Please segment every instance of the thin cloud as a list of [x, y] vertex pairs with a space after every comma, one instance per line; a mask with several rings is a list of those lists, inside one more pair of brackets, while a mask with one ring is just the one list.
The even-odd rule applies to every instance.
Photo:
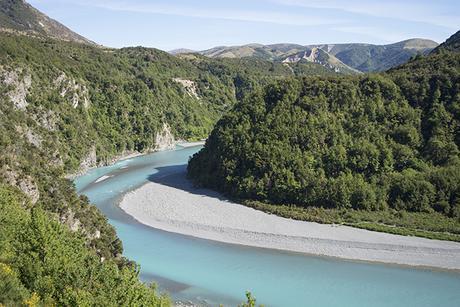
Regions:
[[338, 27], [333, 27], [333, 30], [340, 32], [347, 33], [363, 35], [377, 39], [385, 41], [387, 43], [392, 43], [404, 40], [413, 37], [412, 35], [406, 35], [403, 33], [396, 33], [392, 31], [385, 31], [377, 27], [369, 26], [342, 26]]
[[459, 9], [453, 9], [456, 5], [451, 1], [408, 1], [404, 2], [400, 1], [364, 1], [350, 0], [346, 1], [332, 0], [269, 0], [273, 3], [276, 3], [281, 5], [294, 6], [306, 8], [317, 8], [341, 10], [345, 12], [361, 14], [371, 16], [397, 19], [405, 21], [421, 22], [454, 29], [460, 27]]
[[161, 14], [188, 17], [215, 19], [270, 23], [285, 25], [302, 26], [310, 26], [335, 25], [347, 22], [348, 20], [336, 18], [326, 18], [312, 14], [301, 14], [254, 10], [222, 9], [197, 8], [196, 6], [176, 5], [161, 3], [147, 4], [134, 1], [104, 0], [95, 1], [81, 0], [69, 0], [66, 2], [74, 4], [105, 9], [115, 11], [142, 13]]

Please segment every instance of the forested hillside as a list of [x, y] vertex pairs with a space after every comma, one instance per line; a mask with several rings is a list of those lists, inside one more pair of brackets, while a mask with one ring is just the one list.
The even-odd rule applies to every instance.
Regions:
[[[128, 261], [122, 258], [122, 244], [104, 216], [83, 197], [79, 197], [66, 175], [95, 166], [110, 163], [114, 158], [133, 152], [148, 152], [164, 146], [174, 146], [174, 139], [194, 140], [206, 137], [219, 117], [249, 90], [274, 78], [292, 75], [292, 71], [282, 65], [274, 66], [270, 63], [253, 61], [222, 61], [203, 58], [181, 59], [158, 50], [145, 48], [105, 49], [93, 46], [38, 37], [3, 33], [0, 37], [0, 162], [3, 206], [0, 229], [2, 234], [11, 228], [11, 236], [5, 236], [0, 247], [0, 261], [4, 269], [15, 277], [13, 284], [21, 289], [21, 300], [37, 292], [41, 302], [53, 302], [59, 305], [74, 305], [70, 302], [96, 301], [100, 298], [91, 297], [96, 291], [87, 279], [91, 271], [100, 269], [101, 295], [109, 295], [111, 281], [106, 275], [125, 274], [117, 279], [121, 289], [146, 293], [132, 300], [140, 302], [157, 299], [152, 292], [139, 283], [136, 271]], [[9, 219], [18, 212], [27, 219], [51, 226], [59, 234], [44, 229], [37, 247], [46, 250], [36, 255], [33, 246], [23, 245], [21, 251], [12, 243], [23, 238], [16, 237], [18, 230], [24, 227]], [[63, 256], [54, 262], [37, 263], [36, 272], [26, 267], [19, 267], [18, 253], [24, 253], [24, 257], [43, 257], [50, 246], [46, 244], [63, 244]], [[60, 287], [56, 284], [62, 276], [54, 275], [72, 262], [79, 262], [94, 261], [87, 269], [69, 274], [81, 275], [69, 289]], [[80, 249], [77, 254], [72, 254], [65, 239]], [[6, 196], [10, 193], [27, 200], [16, 202]], [[42, 226], [26, 221], [32, 230]], [[123, 298], [114, 296], [112, 302], [122, 302]], [[98, 265], [101, 259], [105, 259], [104, 265]]]
[[219, 190], [252, 206], [289, 217], [324, 222], [343, 222], [366, 228], [460, 240], [460, 54], [446, 51], [441, 54], [418, 58], [385, 74], [356, 77], [332, 77], [328, 78], [308, 77], [278, 81], [247, 97], [219, 121], [203, 149], [190, 160], [189, 175], [197, 184]]
[[449, 38], [443, 43], [433, 50], [432, 53], [439, 53], [443, 51], [458, 52], [460, 51], [460, 31], [458, 31]]
[[[34, 9], [23, 0], [5, 0], [0, 6], [0, 305], [57, 306], [169, 306], [169, 299], [156, 294], [154, 287], [139, 282], [137, 265], [123, 257], [123, 246], [106, 217], [83, 196], [78, 196], [69, 177], [93, 167], [108, 164], [122, 156], [173, 147], [177, 139], [192, 140], [206, 138], [222, 115], [232, 109], [218, 124], [202, 153], [191, 161], [190, 172], [200, 183], [220, 189], [238, 197], [278, 204], [294, 204], [299, 207], [353, 208], [366, 212], [388, 212], [392, 208], [436, 216], [420, 228], [458, 233], [459, 200], [458, 133], [459, 99], [458, 56], [448, 52], [416, 60], [383, 76], [337, 78], [334, 69], [303, 61], [287, 64], [266, 61], [262, 59], [212, 59], [197, 55], [172, 56], [159, 50], [139, 47], [114, 49], [97, 46]], [[295, 79], [307, 75], [315, 75], [315, 78]], [[203, 177], [195, 171], [204, 167]]]

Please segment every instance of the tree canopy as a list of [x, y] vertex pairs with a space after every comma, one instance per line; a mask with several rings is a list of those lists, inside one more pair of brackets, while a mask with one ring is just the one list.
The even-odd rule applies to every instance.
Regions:
[[373, 211], [400, 210], [411, 212], [438, 212], [450, 218], [460, 219], [460, 55], [453, 53], [444, 53], [419, 58], [386, 73], [354, 77], [305, 77], [276, 81], [246, 97], [218, 122], [202, 150], [190, 160], [188, 168], [189, 176], [199, 185], [216, 189], [240, 200], [255, 200], [273, 204], [291, 204], [306, 208], [314, 207]]

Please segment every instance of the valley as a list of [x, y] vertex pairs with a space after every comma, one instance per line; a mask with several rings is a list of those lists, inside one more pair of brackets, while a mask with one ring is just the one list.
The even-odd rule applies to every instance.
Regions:
[[[447, 38], [445, 32], [453, 26], [432, 26], [422, 36], [403, 33], [423, 34], [429, 24], [411, 21], [407, 28], [421, 31], [401, 32], [397, 39], [371, 40], [369, 35], [344, 32], [349, 27], [339, 21], [357, 13], [330, 8], [300, 8], [298, 3], [240, 3], [214, 4], [196, 2], [193, 9], [183, 3], [161, 4], [140, 0], [122, 4], [116, 1], [51, 1], [0, 0], [0, 306], [231, 306], [254, 307], [258, 304], [269, 306], [455, 306], [459, 305], [460, 231], [460, 31]], [[320, 22], [323, 43], [315, 44], [313, 37], [302, 36], [299, 43], [282, 43], [288, 33], [280, 28], [317, 29], [309, 22]], [[165, 46], [190, 46], [228, 45], [211, 48], [182, 48], [167, 52], [146, 43], [152, 36]], [[310, 13], [319, 15], [330, 10], [343, 16], [331, 25], [327, 19], [306, 18]], [[404, 23], [384, 16], [377, 20], [355, 16], [351, 22]], [[120, 47], [111, 47], [103, 42], [143, 37], [140, 44], [120, 43]], [[221, 25], [239, 37], [222, 35], [211, 45], [209, 40]], [[78, 27], [85, 35], [78, 34], [56, 19]], [[267, 32], [271, 36], [268, 44], [243, 43], [265, 41]], [[186, 36], [191, 28], [204, 35]], [[273, 14], [259, 13], [274, 6]]]

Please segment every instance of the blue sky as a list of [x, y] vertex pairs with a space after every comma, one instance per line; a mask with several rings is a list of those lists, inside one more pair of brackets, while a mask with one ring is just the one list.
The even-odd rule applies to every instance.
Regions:
[[168, 50], [179, 48], [187, 48], [199, 50], [222, 45], [239, 45], [249, 43], [296, 43], [301, 44], [359, 42], [382, 44], [394, 42], [415, 37], [432, 39], [440, 43], [460, 29], [460, 4], [459, 0], [319, 0], [232, 0], [228, 1], [208, 0], [28, 0], [31, 4], [50, 16], [86, 37], [101, 44], [112, 47], [136, 46], [140, 45]]

